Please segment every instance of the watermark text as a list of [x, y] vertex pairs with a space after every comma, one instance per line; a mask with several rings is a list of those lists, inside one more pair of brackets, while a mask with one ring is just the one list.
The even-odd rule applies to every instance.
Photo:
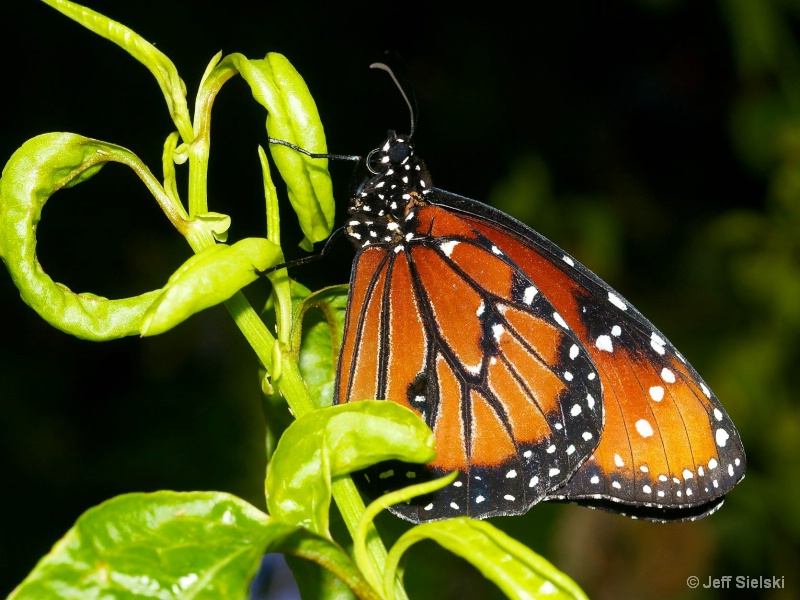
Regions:
[[785, 589], [785, 576], [780, 576], [767, 577], [763, 576], [753, 577], [741, 575], [737, 576], [728, 575], [719, 577], [709, 577], [702, 579], [693, 575], [688, 577], [686, 582], [688, 587], [694, 589], [700, 587], [708, 589]]

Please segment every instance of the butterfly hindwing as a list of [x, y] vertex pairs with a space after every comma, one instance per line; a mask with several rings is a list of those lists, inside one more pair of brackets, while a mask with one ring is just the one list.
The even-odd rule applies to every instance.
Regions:
[[436, 190], [435, 201], [464, 214], [464, 218], [506, 252], [529, 276], [569, 324], [597, 366], [603, 385], [603, 399], [606, 416], [601, 441], [594, 453], [562, 487], [548, 494], [548, 499], [570, 501], [654, 520], [695, 519], [717, 509], [726, 493], [745, 475], [745, 456], [737, 431], [716, 397], [665, 336], [620, 295], [599, 278], [538, 233], [502, 213], [471, 200]]

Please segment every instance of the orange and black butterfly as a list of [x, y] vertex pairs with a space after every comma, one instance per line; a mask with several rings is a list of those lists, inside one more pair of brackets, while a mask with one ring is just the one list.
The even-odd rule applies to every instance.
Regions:
[[394, 401], [415, 411], [435, 433], [437, 458], [424, 466], [388, 461], [358, 474], [357, 480], [371, 496], [457, 471], [459, 477], [446, 489], [391, 508], [394, 513], [415, 523], [464, 515], [476, 518], [523, 513], [541, 500], [567, 501], [657, 521], [697, 519], [713, 512], [745, 474], [745, 455], [737, 430], [714, 394], [667, 338], [617, 292], [560, 248], [524, 224], [484, 204], [434, 187], [427, 168], [415, 151], [411, 135], [390, 134], [361, 164], [364, 177], [357, 180], [344, 230], [357, 249], [351, 277], [346, 321], [334, 395], [336, 404], [374, 398]]

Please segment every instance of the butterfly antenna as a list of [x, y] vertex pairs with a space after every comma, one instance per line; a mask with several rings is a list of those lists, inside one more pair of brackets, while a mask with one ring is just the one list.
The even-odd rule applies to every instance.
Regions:
[[314, 153], [287, 141], [269, 137], [268, 140], [270, 144], [280, 145], [291, 148], [293, 150], [315, 159], [325, 158], [334, 160], [357, 161], [361, 160], [362, 157], [357, 155], [347, 155], [323, 153]]
[[400, 92], [408, 107], [411, 119], [411, 129], [409, 134], [409, 138], [413, 137], [416, 127], [417, 121], [416, 98], [409, 85], [408, 94], [406, 90], [400, 82], [391, 68], [387, 64], [377, 62], [370, 65], [370, 68], [376, 68], [386, 71], [391, 77]]
[[259, 276], [263, 276], [278, 270], [286, 268], [290, 268], [315, 262], [325, 257], [332, 246], [344, 233], [344, 228], [340, 227], [333, 231], [326, 241], [320, 253], [278, 264], [263, 270], [256, 271]]

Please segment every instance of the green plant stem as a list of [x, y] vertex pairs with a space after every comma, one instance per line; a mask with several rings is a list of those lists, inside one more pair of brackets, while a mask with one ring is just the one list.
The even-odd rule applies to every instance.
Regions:
[[[279, 385], [296, 419], [316, 409], [311, 400], [295, 360], [290, 354], [284, 354], [283, 359], [281, 373], [279, 380]], [[365, 506], [353, 481], [349, 476], [336, 477], [332, 482], [332, 494], [351, 536], [355, 537], [359, 523], [365, 510]], [[388, 553], [374, 525], [370, 525], [367, 536], [366, 550], [375, 571], [382, 576], [385, 570]], [[396, 597], [403, 600], [407, 600], [407, 596], [401, 587], [396, 592]]]
[[275, 344], [276, 340], [242, 292], [238, 292], [224, 303], [233, 320], [255, 352], [261, 362], [268, 372], [272, 372], [273, 364], [273, 358], [272, 349]]
[[[364, 503], [350, 475], [336, 478], [332, 482], [332, 493], [341, 514], [352, 538], [356, 538], [358, 525], [365, 511]], [[370, 524], [367, 528], [366, 539], [366, 552], [375, 573], [380, 574], [378, 581], [382, 578], [386, 568], [388, 553], [374, 524]], [[395, 597], [399, 600], [408, 600], [405, 591], [399, 583], [395, 587]], [[373, 578], [369, 574], [365, 573], [367, 580], [372, 582]]]
[[233, 68], [222, 69], [217, 67], [222, 53], [218, 53], [209, 64], [202, 79], [195, 104], [194, 123], [194, 138], [189, 145], [189, 171], [188, 196], [189, 214], [193, 216], [208, 211], [207, 190], [207, 174], [211, 139], [210, 138], [211, 114], [214, 101], [221, 87], [231, 78], [239, 73]]

